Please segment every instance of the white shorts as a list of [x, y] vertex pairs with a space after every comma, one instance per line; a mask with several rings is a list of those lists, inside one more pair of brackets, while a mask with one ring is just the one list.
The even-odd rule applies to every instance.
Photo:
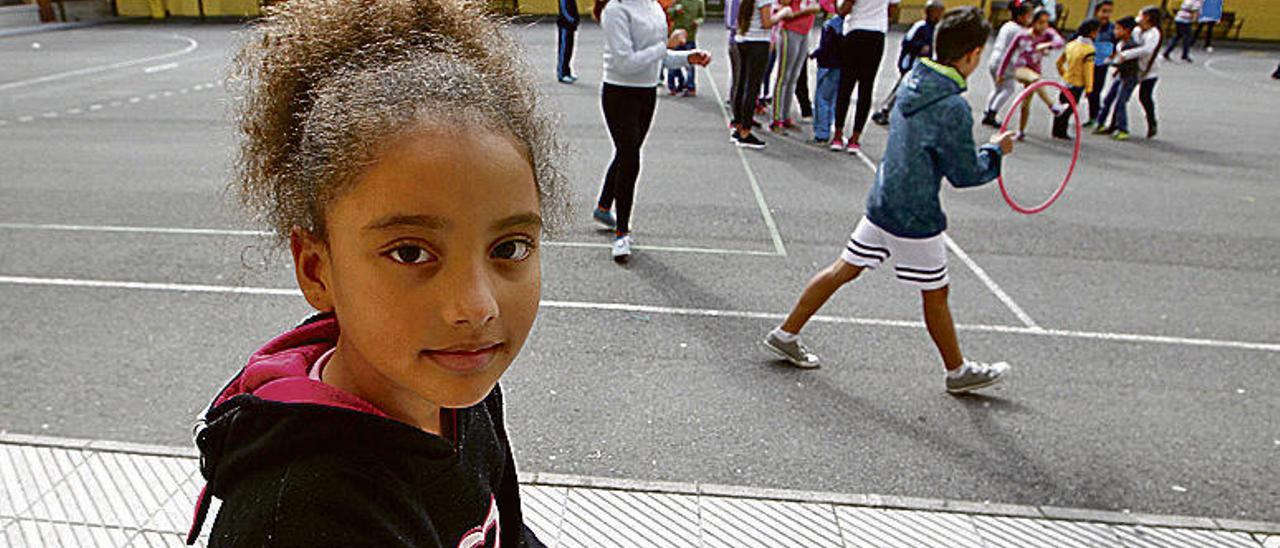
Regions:
[[857, 225], [841, 257], [848, 264], [871, 269], [877, 268], [888, 259], [893, 258], [895, 273], [900, 281], [910, 286], [923, 290], [936, 290], [948, 285], [947, 254], [944, 238], [942, 234], [927, 238], [902, 238], [889, 233], [863, 217]]

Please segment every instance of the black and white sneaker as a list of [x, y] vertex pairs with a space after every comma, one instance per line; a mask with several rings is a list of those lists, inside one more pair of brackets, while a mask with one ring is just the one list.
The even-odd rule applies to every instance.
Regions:
[[759, 139], [753, 134], [747, 134], [749, 135], [736, 137], [736, 145], [740, 147], [754, 149], [762, 149], [766, 147], [766, 143]]

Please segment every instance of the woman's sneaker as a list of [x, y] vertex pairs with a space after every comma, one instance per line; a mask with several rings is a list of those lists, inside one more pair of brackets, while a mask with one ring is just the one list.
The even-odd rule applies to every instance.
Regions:
[[839, 152], [843, 151], [845, 145], [842, 134], [840, 132], [836, 132], [834, 136], [830, 142], [829, 149], [833, 151]]
[[602, 227], [611, 230], [616, 229], [616, 220], [611, 212], [598, 207], [593, 210], [593, 219]]
[[1001, 381], [1010, 366], [1005, 362], [999, 362], [991, 364], [966, 360], [955, 372], [948, 372], [946, 376], [946, 389], [948, 393], [959, 394], [991, 386]]
[[783, 359], [796, 367], [810, 369], [819, 367], [819, 357], [804, 346], [798, 335], [791, 342], [784, 342], [776, 329], [775, 330], [769, 333], [763, 341], [764, 345]]
[[616, 238], [612, 246], [611, 252], [613, 260], [620, 263], [624, 263], [628, 261], [631, 255], [632, 238], [628, 235], [624, 235]]

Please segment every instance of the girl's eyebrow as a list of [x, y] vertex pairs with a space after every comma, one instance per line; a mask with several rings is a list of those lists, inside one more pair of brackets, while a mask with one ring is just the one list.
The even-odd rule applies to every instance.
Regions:
[[527, 213], [514, 215], [498, 221], [493, 224], [493, 231], [500, 231], [514, 227], [525, 226], [542, 227], [543, 221], [540, 215], [531, 212]]
[[414, 215], [392, 214], [381, 218], [366, 225], [362, 230], [369, 231], [378, 231], [396, 227], [407, 226], [419, 227], [434, 230], [443, 230], [449, 227], [451, 223], [446, 218], [430, 215]]

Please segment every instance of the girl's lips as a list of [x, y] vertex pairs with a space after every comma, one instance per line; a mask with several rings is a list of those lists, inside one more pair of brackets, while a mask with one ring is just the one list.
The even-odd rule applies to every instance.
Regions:
[[470, 373], [483, 369], [492, 362], [497, 352], [502, 348], [502, 344], [495, 344], [487, 347], [472, 351], [448, 351], [426, 350], [421, 353], [446, 370], [461, 373]]

